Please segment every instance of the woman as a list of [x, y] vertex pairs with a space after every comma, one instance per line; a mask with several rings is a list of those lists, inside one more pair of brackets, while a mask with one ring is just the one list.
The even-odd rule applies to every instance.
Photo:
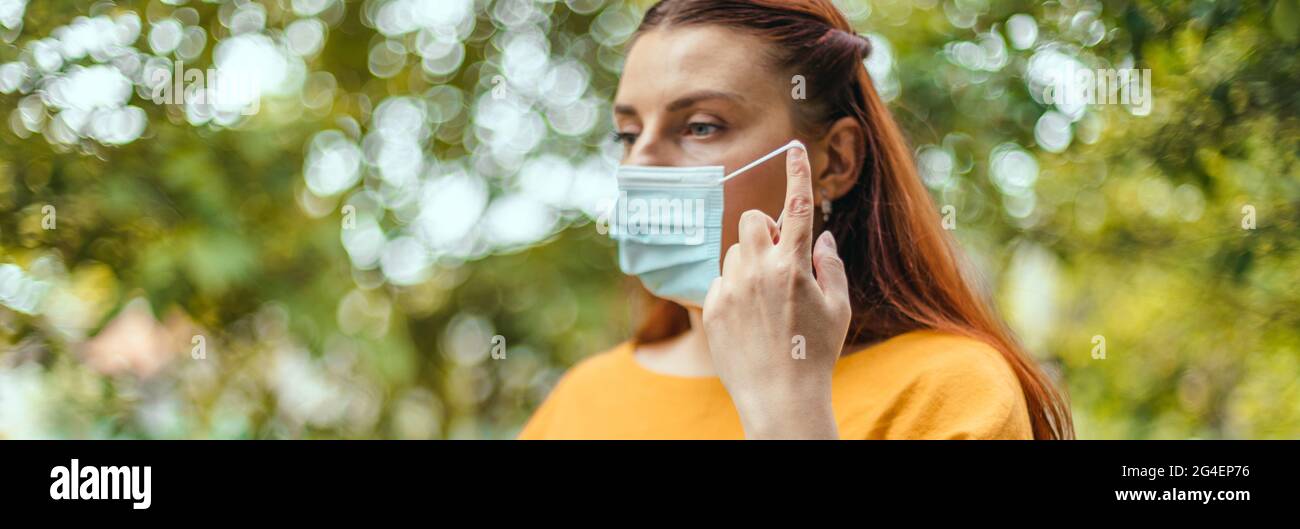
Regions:
[[[699, 281], [700, 270], [642, 282], [660, 295], [633, 340], [579, 363], [563, 377], [520, 434], [520, 438], [949, 438], [1072, 439], [1073, 427], [1068, 405], [967, 281], [930, 198], [919, 179], [900, 130], [875, 91], [862, 62], [871, 48], [828, 0], [664, 0], [648, 11], [629, 49], [614, 104], [617, 137], [625, 146], [622, 171], [721, 165], [729, 173], [796, 138], [782, 159], [759, 163], [740, 177], [721, 180], [721, 254], [702, 301], [678, 285]], [[620, 240], [621, 263], [626, 272], [645, 256], [634, 253], [662, 251]]]

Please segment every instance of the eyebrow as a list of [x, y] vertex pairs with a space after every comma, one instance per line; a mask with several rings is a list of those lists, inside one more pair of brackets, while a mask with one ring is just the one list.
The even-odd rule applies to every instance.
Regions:
[[[714, 99], [721, 99], [739, 103], [744, 102], [744, 97], [737, 93], [713, 90], [703, 90], [690, 93], [673, 101], [667, 105], [666, 110], [670, 112], [678, 111], [691, 106], [702, 101]], [[636, 110], [632, 105], [622, 104], [617, 104], [614, 108], [614, 113], [622, 115], [636, 115]]]

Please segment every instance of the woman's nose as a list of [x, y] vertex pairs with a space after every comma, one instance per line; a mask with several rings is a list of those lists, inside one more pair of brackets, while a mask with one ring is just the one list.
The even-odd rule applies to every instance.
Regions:
[[627, 165], [652, 166], [670, 166], [679, 165], [679, 156], [673, 152], [673, 146], [662, 138], [649, 134], [643, 133], [633, 144], [623, 162]]

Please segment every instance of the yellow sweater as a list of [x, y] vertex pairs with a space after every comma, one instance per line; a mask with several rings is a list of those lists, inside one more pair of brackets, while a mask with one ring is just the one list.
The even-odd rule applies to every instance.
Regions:
[[[841, 439], [1033, 439], [1024, 393], [1007, 361], [995, 349], [975, 339], [929, 331], [917, 331], [903, 334], [840, 358], [832, 375], [832, 404]], [[519, 439], [739, 439], [745, 436], [736, 410], [719, 378], [674, 376], [649, 371], [634, 358], [632, 342], [626, 342], [609, 351], [587, 358], [568, 370], [519, 434]]]

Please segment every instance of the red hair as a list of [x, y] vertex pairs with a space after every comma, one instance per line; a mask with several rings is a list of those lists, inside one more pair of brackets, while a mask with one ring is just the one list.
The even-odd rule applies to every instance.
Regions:
[[[1071, 439], [1075, 434], [1068, 403], [1042, 370], [1030, 359], [989, 302], [971, 288], [972, 281], [964, 275], [955, 244], [940, 225], [938, 212], [920, 179], [905, 137], [876, 91], [862, 61], [870, 52], [870, 42], [858, 35], [830, 0], [662, 0], [647, 11], [636, 34], [671, 26], [718, 25], [756, 35], [770, 42], [769, 56], [781, 71], [804, 74], [809, 97], [794, 112], [801, 129], [820, 130], [844, 116], [855, 119], [866, 133], [867, 147], [859, 178], [851, 190], [833, 202], [834, 213], [825, 227], [834, 234], [849, 280], [853, 314], [846, 344], [867, 344], [918, 329], [940, 330], [978, 339], [996, 348], [1010, 363], [1025, 394], [1035, 439]], [[672, 302], [656, 298], [634, 338], [643, 343], [659, 341], [687, 331], [691, 326], [686, 309]]]

